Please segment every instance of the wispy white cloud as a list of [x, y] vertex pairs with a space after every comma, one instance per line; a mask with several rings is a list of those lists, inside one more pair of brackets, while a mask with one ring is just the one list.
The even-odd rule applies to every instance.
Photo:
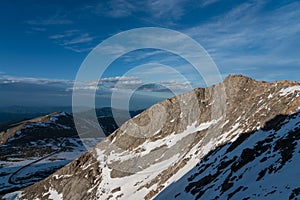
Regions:
[[[298, 1], [282, 4], [284, 6], [269, 9], [266, 5], [272, 3], [269, 0], [257, 1], [248, 1], [238, 4], [228, 12], [208, 19], [209, 21], [202, 22], [195, 26], [182, 30], [181, 31], [193, 37], [206, 48], [223, 71], [232, 71], [237, 69], [237, 73], [246, 66], [250, 70], [256, 69], [264, 65], [293, 66], [298, 65], [299, 61], [299, 40], [300, 26], [299, 22], [300, 14], [300, 4]], [[140, 18], [146, 18], [150, 21], [166, 22], [170, 21], [175, 23], [191, 10], [191, 5], [200, 12], [202, 8], [221, 2], [220, 0], [201, 0], [197, 2], [193, 2], [189, 0], [168, 0], [164, 1], [156, 0], [144, 0], [140, 1], [124, 0], [107, 0], [85, 8], [87, 12], [113, 18], [133, 17]], [[55, 43], [75, 52], [84, 52], [92, 50], [97, 43], [97, 38], [93, 35], [84, 31], [77, 30], [61, 31], [48, 37], [55, 42]], [[65, 16], [54, 15], [48, 19], [39, 19], [26, 22], [33, 27], [45, 27], [41, 25], [67, 24], [72, 21]], [[178, 38], [172, 37], [166, 37], [159, 35], [153, 35], [153, 37], [144, 39], [154, 46], [162, 42], [172, 44], [179, 43]], [[105, 51], [117, 54], [125, 52], [123, 46], [107, 46]], [[150, 56], [156, 56], [160, 52], [154, 52], [139, 54], [135, 59], [143, 59]], [[133, 61], [130, 57], [125, 55], [125, 61]], [[198, 56], [196, 52], [191, 52], [191, 55]], [[168, 59], [163, 57], [161, 60]], [[55, 23], [56, 20], [61, 22]]]
[[[87, 9], [94, 13], [100, 15], [104, 15], [108, 17], [117, 18], [130, 17], [128, 16], [134, 17], [138, 15], [138, 19], [149, 22], [149, 23], [158, 24], [152, 20], [161, 19], [163, 18], [165, 22], [169, 23], [170, 22], [180, 19], [186, 12], [185, 3], [191, 0], [163, 0], [165, 1], [158, 0], [144, 0], [140, 1], [126, 0], [107, 0], [109, 1], [99, 3], [94, 6], [88, 6]], [[137, 13], [144, 13], [148, 17], [142, 17]], [[163, 22], [160, 20], [160, 25]]]
[[49, 38], [59, 45], [65, 47], [63, 48], [68, 49], [78, 53], [84, 52], [92, 50], [95, 44], [93, 44], [93, 41], [97, 38], [94, 36], [92, 36], [88, 33], [83, 33], [79, 30], [75, 29], [71, 30], [68, 30], [58, 34], [56, 34], [49, 36]]
[[137, 8], [134, 4], [129, 1], [121, 0], [111, 0], [109, 1], [108, 2], [108, 9], [106, 10], [106, 14], [111, 17], [115, 18], [126, 17], [131, 15]]
[[64, 33], [52, 35], [48, 38], [52, 39], [56, 40], [54, 39], [60, 39], [67, 38], [73, 36], [80, 31], [76, 29], [72, 29], [74, 30], [69, 30], [62, 32]]
[[89, 5], [84, 7], [83, 9], [85, 12], [89, 12], [94, 14], [114, 18], [121, 18], [130, 16], [141, 9], [140, 7], [136, 5], [138, 3], [128, 0], [130, 1], [124, 0], [107, 0], [109, 1], [105, 1], [99, 2], [95, 4]]
[[80, 44], [89, 42], [93, 41], [95, 37], [90, 36], [90, 34], [86, 33], [83, 34], [73, 39], [69, 40], [65, 40], [63, 44], [65, 46], [73, 45], [76, 44]]
[[[81, 8], [80, 12], [88, 12], [103, 16], [114, 18], [133, 17], [142, 21], [146, 21], [148, 23], [160, 26], [164, 24], [173, 24], [175, 21], [180, 19], [188, 11], [188, 5], [192, 4], [196, 6], [200, 5], [205, 6], [213, 3], [217, 0], [204, 0], [196, 3], [190, 0], [166, 0], [162, 1], [158, 0], [144, 0], [140, 1], [126, 0], [109, 0], [107, 1], [103, 1], [96, 4], [91, 4]], [[91, 50], [96, 44], [92, 43], [96, 38], [88, 33], [77, 30], [70, 30], [48, 36], [49, 38], [67, 49], [77, 52], [83, 52]], [[57, 13], [47, 18], [39, 18], [26, 21], [27, 24], [31, 26], [31, 31], [41, 31], [47, 27], [53, 25], [68, 25], [76, 23], [75, 18], [67, 14], [62, 14], [57, 11]], [[85, 44], [90, 43], [88, 46], [81, 46]], [[80, 11], [75, 9], [76, 13]]]
[[162, 81], [155, 83], [144, 83], [141, 81], [126, 81], [116, 85], [116, 87], [109, 88], [113, 91], [134, 91], [137, 89], [136, 91], [143, 92], [155, 92], [153, 93], [161, 92], [165, 92], [169, 93], [170, 91], [177, 92], [183, 92], [190, 91], [191, 82], [180, 82], [176, 80], [172, 80], [168, 81]]
[[123, 56], [123, 58], [126, 62], [130, 62], [134, 61], [141, 60], [148, 58], [149, 58], [160, 55], [163, 53], [161, 50], [154, 50], [150, 51], [147, 51], [137, 52], [132, 55], [132, 52], [131, 54], [127, 54]]
[[78, 53], [88, 52], [92, 50], [94, 48], [92, 47], [88, 47], [84, 48], [80, 46], [65, 46], [64, 48], [72, 51]]
[[121, 91], [125, 92], [134, 91], [138, 88], [138, 91], [147, 92], [168, 92], [169, 90], [174, 91], [180, 92], [181, 91], [185, 91], [189, 89], [192, 83], [187, 81], [183, 82], [176, 80], [157, 81], [157, 82], [150, 83], [146, 81], [141, 78], [132, 76], [119, 76], [113, 77], [103, 78], [99, 80], [94, 80], [86, 82], [79, 83], [76, 87], [71, 87], [66, 90], [70, 91], [77, 90], [82, 92], [86, 91], [88, 93], [91, 91], [97, 90], [101, 92], [105, 92]]
[[[66, 90], [108, 90], [110, 91], [118, 89], [130, 89], [137, 86], [138, 85], [142, 84], [142, 82], [139, 78], [135, 77], [121, 76], [118, 76], [114, 77], [110, 77], [102, 78], [98, 80], [92, 80], [84, 82], [77, 83], [77, 86], [71, 87]], [[118, 85], [118, 88], [116, 88], [116, 85]]]
[[161, 83], [164, 87], [174, 90], [185, 90], [190, 89], [190, 88], [193, 83], [188, 81], [184, 82], [180, 82], [176, 80], [171, 80], [169, 81], [162, 81]]
[[296, 23], [298, 18], [300, 17], [300, 14], [295, 7], [300, 7], [300, 3], [294, 3], [272, 11], [262, 14], [258, 12], [262, 9], [263, 5], [262, 3], [245, 3], [234, 8], [228, 13], [217, 18], [213, 21], [185, 30], [185, 32], [201, 41], [205, 42], [210, 48], [217, 49], [220, 51], [230, 48], [234, 50], [238, 48], [248, 52], [248, 49], [252, 47], [256, 47], [269, 50], [277, 46], [279, 42], [295, 34], [299, 33], [300, 29], [300, 24]]
[[30, 29], [33, 31], [40, 32], [44, 32], [48, 29], [45, 28], [39, 27], [32, 27]]
[[[268, 66], [274, 65], [278, 66], [275, 70], [280, 70], [279, 66], [286, 67], [299, 65], [300, 61], [299, 57], [295, 56], [295, 51], [300, 53], [297, 44], [299, 44], [300, 24], [299, 25], [300, 13], [300, 2], [294, 2], [278, 8], [263, 11], [266, 1], [256, 1], [243, 3], [235, 7], [229, 12], [216, 17], [212, 20], [206, 23], [182, 31], [195, 38], [205, 47], [223, 71], [229, 71], [232, 73], [233, 69], [244, 66], [254, 73], [253, 67], [260, 67], [260, 72], [264, 71], [264, 65], [267, 71], [269, 70]], [[291, 70], [286, 69], [286, 73], [293, 73]]]
[[51, 16], [45, 19], [41, 18], [33, 19], [35, 20], [30, 20], [26, 21], [27, 24], [35, 26], [39, 25], [40, 26], [57, 25], [68, 25], [73, 23], [73, 21], [69, 19], [67, 19], [65, 15], [60, 15], [56, 14], [56, 15]]
[[73, 84], [73, 81], [69, 80], [55, 79], [39, 78], [25, 77], [16, 77], [5, 75], [4, 75], [0, 77], [0, 84], [4, 84], [19, 83], [23, 83], [41, 85], [59, 84], [65, 85], [69, 85]]
[[[86, 6], [85, 9], [93, 13], [100, 15], [104, 15], [108, 17], [116, 18], [131, 17], [135, 17], [146, 22], [153, 24], [159, 24], [161, 25], [165, 23], [170, 24], [177, 20], [181, 19], [181, 17], [188, 13], [192, 5], [193, 8], [198, 7], [202, 7], [202, 8], [220, 1], [221, 0], [202, 0], [198, 1], [186, 0], [143, 0], [139, 1], [129, 0], [109, 0], [107, 1], [103, 1], [95, 5]], [[147, 16], [138, 15], [142, 13]]]
[[26, 32], [30, 34], [42, 32], [46, 32], [46, 30], [50, 29], [50, 27], [55, 25], [62, 28], [63, 31], [59, 33], [53, 34], [49, 36], [47, 36], [57, 44], [64, 47], [65, 48], [78, 53], [89, 51], [94, 47], [94, 44], [91, 44], [95, 38], [95, 37], [90, 35], [89, 33], [83, 32], [77, 29], [66, 30], [65, 31], [66, 26], [74, 24], [74, 22], [70, 17], [65, 14], [55, 14], [47, 18], [39, 18], [31, 20], [26, 21], [25, 23], [29, 25], [29, 29], [31, 30]]
[[126, 81], [130, 81], [135, 80], [133, 81], [140, 80], [136, 77], [132, 77], [120, 76], [115, 76], [117, 77], [112, 77], [104, 78], [100, 79], [100, 80], [101, 83], [106, 82], [111, 82]]
[[165, 1], [157, 0], [148, 0], [145, 2], [147, 11], [150, 13], [152, 17], [159, 18], [166, 17], [172, 20], [176, 20], [181, 18], [185, 13], [185, 11], [184, 6], [187, 1], [185, 0], [163, 0]]
[[209, 5], [213, 4], [221, 0], [203, 0], [200, 2], [200, 6], [203, 7], [205, 7]]
[[[71, 30], [66, 30], [59, 33], [53, 34], [49, 36], [49, 39], [53, 40], [55, 43], [65, 48], [78, 53], [89, 51], [96, 45], [92, 43], [96, 37], [95, 36], [91, 36], [89, 33], [80, 31], [79, 29], [69, 29]], [[40, 18], [26, 21], [26, 22], [30, 27], [30, 31], [28, 31], [28, 33], [39, 32], [43, 31], [44, 32], [51, 26], [55, 25], [59, 26], [63, 31], [65, 28], [64, 26], [70, 25], [74, 23], [73, 20], [71, 20], [70, 16], [60, 14], [56, 14], [46, 18]]]

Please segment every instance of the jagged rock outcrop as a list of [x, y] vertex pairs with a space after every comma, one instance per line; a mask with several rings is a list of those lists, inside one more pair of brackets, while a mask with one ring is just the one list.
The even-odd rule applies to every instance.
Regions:
[[[299, 132], [300, 87], [297, 82], [281, 81], [271, 83], [255, 80], [239, 75], [227, 77], [224, 82], [207, 88], [199, 88], [187, 93], [168, 99], [153, 106], [139, 115], [128, 121], [93, 149], [46, 179], [21, 191], [18, 195], [20, 199], [140, 199], [225, 199], [229, 198], [242, 199], [272, 198], [276, 195], [293, 198], [299, 197], [299, 186], [296, 180], [300, 180], [299, 174], [293, 174], [292, 166], [299, 166], [300, 155]], [[295, 176], [283, 180], [285, 175]], [[281, 179], [272, 180], [273, 175]], [[265, 186], [269, 183], [273, 183], [270, 187]], [[261, 185], [258, 181], [265, 181]]]

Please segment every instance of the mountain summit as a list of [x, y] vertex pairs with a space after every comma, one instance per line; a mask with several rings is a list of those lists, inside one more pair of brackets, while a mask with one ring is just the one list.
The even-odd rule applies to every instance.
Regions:
[[298, 171], [300, 167], [300, 86], [298, 82], [280, 81], [271, 83], [262, 81], [258, 81], [239, 75], [234, 75], [226, 78], [223, 82], [207, 88], [199, 88], [187, 93], [166, 100], [156, 104], [125, 123], [112, 134], [94, 148], [47, 178], [17, 193], [6, 195], [5, 198], [14, 197], [21, 199], [132, 199], [252, 199], [296, 199], [300, 194], [300, 175]]

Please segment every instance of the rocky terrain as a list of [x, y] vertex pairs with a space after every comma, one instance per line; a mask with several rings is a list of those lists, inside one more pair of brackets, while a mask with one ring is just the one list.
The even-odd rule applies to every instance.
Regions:
[[[0, 139], [0, 195], [17, 190], [29, 185], [33, 184], [55, 172], [58, 169], [69, 163], [100, 142], [104, 138], [91, 137], [87, 134], [79, 137], [75, 128], [72, 115], [65, 112], [58, 112], [44, 116], [8, 125], [1, 126]], [[112, 110], [108, 108], [97, 109], [98, 121], [105, 135], [108, 135], [118, 128], [118, 127], [112, 116]], [[118, 111], [119, 116], [122, 118], [122, 112]], [[89, 123], [85, 118], [84, 124]], [[86, 129], [90, 128], [86, 124]], [[135, 111], [130, 113], [134, 115]]]
[[300, 197], [300, 175], [298, 171], [300, 164], [300, 86], [298, 82], [280, 81], [272, 83], [254, 80], [240, 75], [226, 77], [225, 82], [206, 88], [199, 88], [187, 93], [166, 100], [155, 105], [128, 121], [94, 148], [48, 177], [41, 181], [17, 192], [5, 195], [3, 199], [127, 199], [256, 199], [296, 199]]

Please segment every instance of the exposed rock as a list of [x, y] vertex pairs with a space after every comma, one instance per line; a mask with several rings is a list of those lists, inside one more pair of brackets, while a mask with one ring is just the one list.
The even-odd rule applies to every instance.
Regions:
[[225, 199], [229, 198], [244, 199], [271, 198], [277, 195], [284, 198], [295, 198], [299, 193], [297, 187], [299, 176], [293, 181], [274, 182], [273, 177], [278, 181], [284, 176], [293, 174], [292, 165], [300, 168], [299, 143], [300, 115], [297, 111], [300, 107], [300, 92], [298, 83], [285, 81], [271, 83], [255, 80], [239, 75], [227, 77], [224, 82], [207, 88], [200, 88], [179, 96], [168, 99], [153, 106], [134, 118], [126, 122], [111, 135], [93, 149], [46, 179], [23, 190], [20, 199], [46, 199], [51, 192], [57, 193], [64, 199], [190, 199]]

